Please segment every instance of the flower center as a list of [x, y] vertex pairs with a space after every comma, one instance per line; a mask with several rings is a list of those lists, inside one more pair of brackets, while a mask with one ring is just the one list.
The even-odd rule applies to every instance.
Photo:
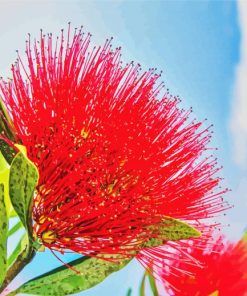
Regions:
[[53, 231], [49, 230], [44, 232], [43, 232], [41, 236], [41, 240], [45, 243], [47, 244], [51, 244], [55, 242], [56, 240], [56, 235]]

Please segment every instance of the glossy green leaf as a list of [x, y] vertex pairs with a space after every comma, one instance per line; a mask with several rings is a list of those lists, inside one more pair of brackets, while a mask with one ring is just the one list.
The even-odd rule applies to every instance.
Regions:
[[153, 231], [155, 235], [157, 232], [157, 238], [152, 238], [142, 246], [145, 247], [154, 247], [162, 245], [166, 241], [173, 241], [193, 238], [201, 236], [200, 232], [190, 225], [182, 221], [170, 217], [166, 217], [162, 220], [162, 224], [158, 229], [153, 227]]
[[[129, 263], [130, 259], [126, 259], [118, 263], [113, 263], [105, 260], [93, 258], [84, 257], [70, 262], [69, 264], [74, 270], [65, 266], [60, 267], [49, 272], [26, 283], [10, 295], [15, 295], [21, 293], [36, 295], [44, 295], [48, 296], [50, 295], [55, 296], [68, 295], [82, 291], [86, 290], [100, 283], [108, 276], [114, 272], [117, 272]], [[75, 269], [77, 272], [76, 274]]]
[[4, 196], [4, 185], [0, 183], [0, 287], [5, 277], [7, 268], [7, 244], [8, 224], [8, 220]]
[[148, 272], [148, 277], [150, 286], [153, 294], [153, 296], [159, 296], [155, 280], [153, 276], [149, 273]]
[[38, 182], [38, 172], [36, 166], [31, 162], [27, 158], [21, 151], [15, 157], [12, 163], [10, 168], [9, 183], [9, 192], [12, 204], [20, 219], [24, 226], [27, 230], [30, 235], [31, 235], [32, 230], [31, 211], [33, 194]]

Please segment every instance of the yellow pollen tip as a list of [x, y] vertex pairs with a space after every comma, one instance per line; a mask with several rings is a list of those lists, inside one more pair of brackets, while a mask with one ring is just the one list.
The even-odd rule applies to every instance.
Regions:
[[85, 129], [87, 128], [83, 128], [81, 131], [81, 136], [83, 139], [87, 139], [89, 135], [90, 131], [90, 130]]
[[120, 163], [120, 167], [123, 167], [127, 161], [128, 160], [121, 160]]
[[41, 217], [40, 215], [38, 222], [37, 220], [38, 224], [43, 224], [46, 220], [45, 216], [43, 214]]
[[72, 239], [67, 237], [63, 239], [66, 243], [67, 242], [72, 241], [70, 240]]

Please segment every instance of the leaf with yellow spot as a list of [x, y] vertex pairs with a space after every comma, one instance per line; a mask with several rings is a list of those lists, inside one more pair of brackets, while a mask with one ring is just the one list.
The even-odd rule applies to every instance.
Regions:
[[25, 146], [19, 144], [15, 144], [15, 147], [17, 147], [19, 151], [23, 153], [23, 156], [24, 154], [27, 158], [27, 150]]

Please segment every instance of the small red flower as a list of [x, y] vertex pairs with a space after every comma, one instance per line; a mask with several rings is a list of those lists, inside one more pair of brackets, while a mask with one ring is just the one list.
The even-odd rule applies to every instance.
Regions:
[[209, 155], [207, 146], [211, 137], [210, 128], [202, 128], [203, 123], [190, 119], [192, 110], [186, 111], [178, 107], [179, 99], [171, 96], [166, 91], [160, 94], [164, 84], [158, 82], [160, 75], [155, 73], [154, 68], [142, 73], [139, 65], [132, 63], [123, 66], [120, 47], [113, 50], [110, 39], [101, 47], [90, 49], [90, 36], [77, 29], [72, 37], [69, 28], [66, 40], [63, 31], [60, 38], [54, 39], [51, 34], [44, 36], [41, 30], [40, 40], [32, 45], [29, 38], [26, 49], [28, 68], [19, 56], [12, 68], [13, 79], [7, 82], [1, 80], [0, 85], [3, 98], [14, 124], [18, 141], [27, 148], [28, 157], [37, 165], [40, 175], [39, 184], [33, 206], [34, 231], [42, 243], [48, 248], [63, 251], [67, 249], [87, 255], [95, 255], [102, 253], [128, 255], [130, 250], [140, 250], [143, 243], [152, 237], [154, 228], [158, 229], [164, 216], [169, 216], [191, 222], [213, 217], [226, 207], [221, 197], [224, 191], [217, 188], [221, 178], [216, 176], [219, 169], [216, 160]]
[[[191, 256], [192, 256], [201, 262], [201, 266], [194, 264], [187, 265], [184, 261], [173, 260], [175, 261], [169, 262], [175, 269], [186, 270], [186, 273], [180, 273], [179, 277], [167, 271], [163, 271], [163, 278], [167, 279], [165, 285], [169, 295], [184, 296], [230, 296], [234, 295], [239, 296], [247, 296], [247, 242], [243, 240], [237, 243], [224, 242], [223, 238], [220, 238], [216, 241], [208, 243], [208, 248], [199, 248], [194, 244], [188, 246]], [[161, 295], [168, 295], [165, 293]]]

